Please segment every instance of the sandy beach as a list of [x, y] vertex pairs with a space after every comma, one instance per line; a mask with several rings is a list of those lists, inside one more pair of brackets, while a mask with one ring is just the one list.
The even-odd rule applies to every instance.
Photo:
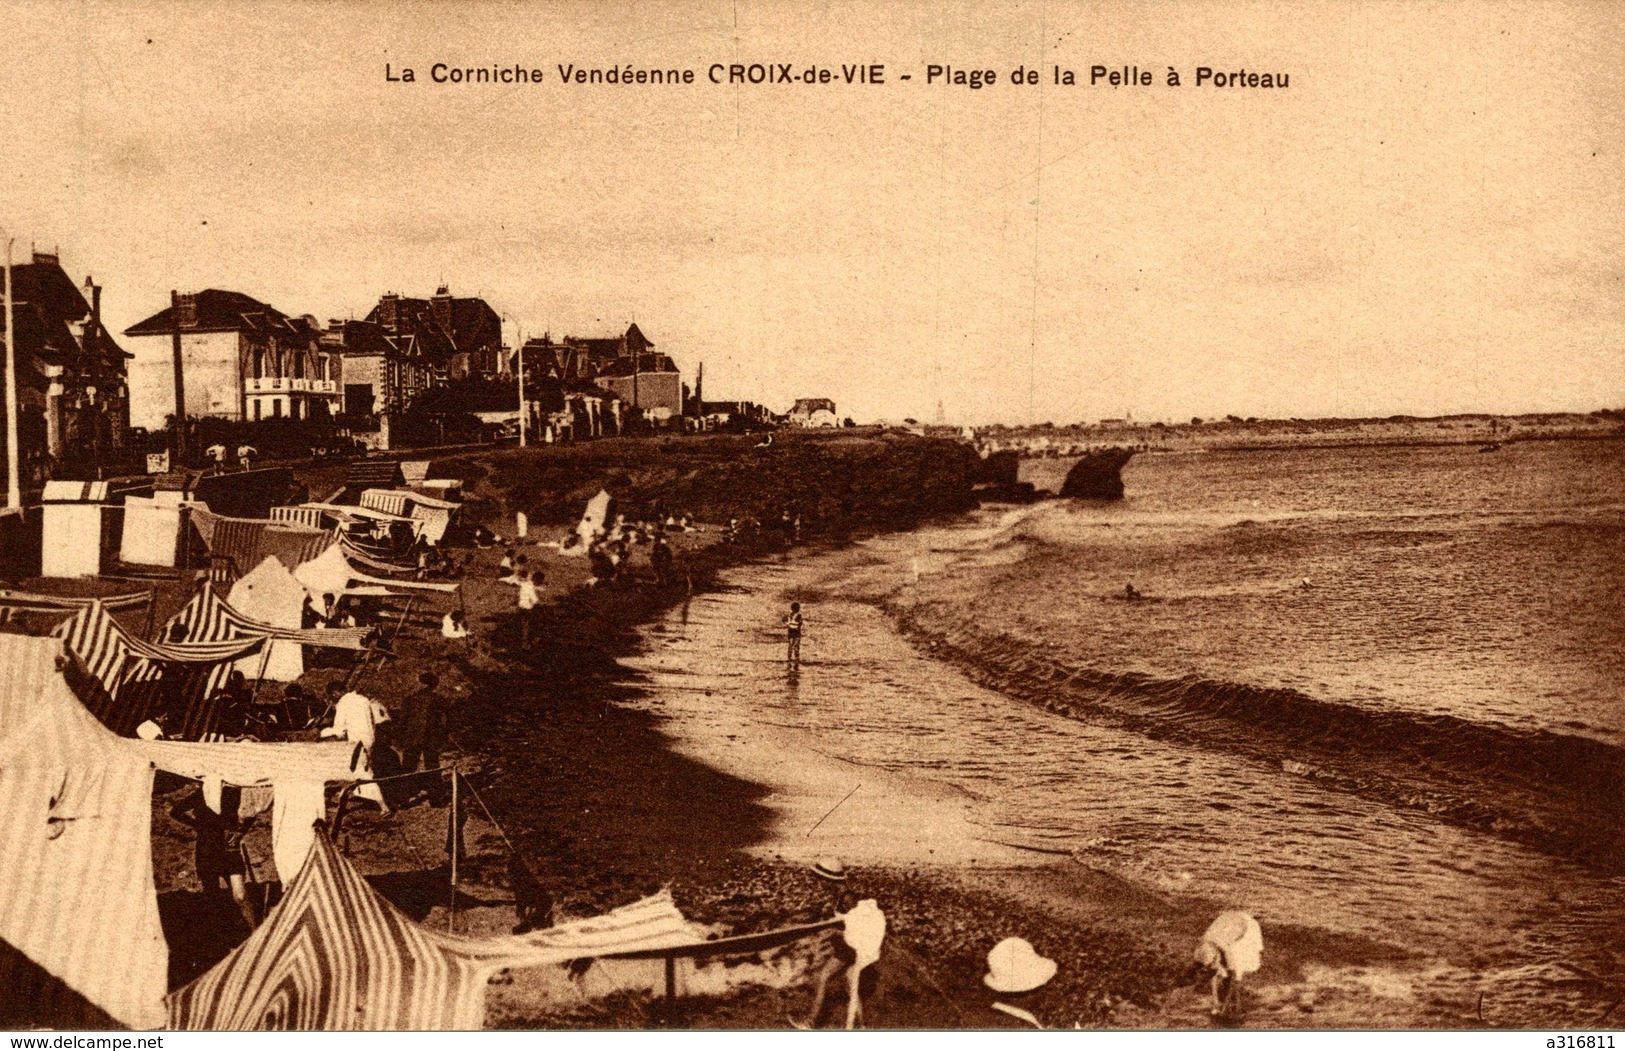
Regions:
[[[531, 514], [531, 536], [514, 548], [547, 578], [532, 646], [520, 647], [512, 587], [497, 578], [506, 544], [475, 550], [461, 589], [472, 637], [443, 640], [434, 602], [395, 607], [389, 652], [369, 661], [357, 687], [387, 704], [398, 703], [431, 668], [455, 703], [450, 756], [465, 779], [465, 845], [453, 897], [446, 845], [448, 809], [417, 802], [386, 817], [365, 805], [346, 814], [339, 844], [382, 894], [428, 927], [472, 934], [503, 934], [514, 924], [516, 874], [539, 884], [556, 920], [595, 915], [667, 886], [685, 915], [712, 935], [755, 933], [825, 918], [871, 896], [889, 917], [887, 947], [863, 990], [869, 1027], [1020, 1027], [982, 983], [988, 949], [1005, 936], [1022, 936], [1059, 965], [1055, 980], [1014, 1002], [1050, 1027], [1201, 1028], [1212, 1026], [1205, 979], [1190, 970], [1193, 949], [1206, 924], [1232, 901], [1126, 879], [1091, 863], [1088, 853], [1002, 832], [991, 800], [919, 770], [834, 753], [798, 703], [880, 661], [884, 687], [986, 708], [997, 719], [1011, 700], [932, 652], [932, 639], [886, 602], [887, 574], [940, 572], [952, 559], [936, 549], [888, 564], [871, 545], [902, 545], [930, 507], [897, 502], [898, 517], [814, 519], [798, 545], [765, 528], [726, 544], [719, 516], [768, 515], [778, 502], [799, 497], [796, 484], [764, 494], [742, 478], [691, 532], [676, 535], [677, 580], [658, 587], [642, 548], [616, 584], [589, 587], [587, 559], [560, 554], [555, 542], [603, 478], [648, 502], [686, 470], [669, 449], [653, 456], [633, 443], [598, 461], [506, 453], [454, 462], [469, 484], [468, 513], [498, 533], [511, 534], [517, 509]], [[598, 963], [583, 976], [558, 969], [502, 975], [488, 998], [488, 1027], [781, 1028], [806, 1018], [816, 971], [831, 949], [826, 935], [760, 958], [679, 970], [679, 999], [665, 1000], [658, 963]], [[1266, 917], [1265, 967], [1248, 981], [1245, 1026], [1262, 1028], [1451, 1027], [1497, 1024], [1428, 958], [1395, 940], [1355, 936]], [[192, 832], [174, 816], [194, 788], [160, 778], [154, 806], [155, 866], [175, 988], [203, 972], [247, 933], [238, 918], [201, 896], [192, 868]], [[808, 657], [797, 673], [784, 668], [780, 619], [792, 597], [813, 602]], [[814, 860], [837, 856], [852, 874], [839, 886], [813, 875]], [[307, 670], [307, 689], [347, 674], [348, 665]], [[844, 995], [833, 992], [818, 1024], [838, 1025]], [[269, 857], [267, 828], [250, 833], [250, 856]], [[989, 508], [981, 519], [1000, 527], [1020, 514]], [[828, 463], [801, 478], [830, 488]], [[887, 481], [873, 474], [846, 485], [881, 490]], [[162, 593], [154, 616], [166, 617], [179, 596]], [[784, 478], [771, 464], [757, 464], [754, 477]], [[1023, 706], [1023, 720], [1062, 718]], [[774, 690], [758, 706], [738, 702]]]

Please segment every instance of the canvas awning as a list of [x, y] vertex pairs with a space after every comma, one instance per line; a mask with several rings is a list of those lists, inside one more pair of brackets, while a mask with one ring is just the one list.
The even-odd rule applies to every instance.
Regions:
[[8, 1026], [63, 1025], [84, 1017], [77, 997], [132, 1029], [162, 1026], [168, 957], [157, 910], [150, 838], [152, 767], [100, 724], [79, 701], [69, 680], [75, 669], [61, 639], [0, 635], [0, 772], [0, 928], [0, 939], [17, 953], [0, 953], [0, 1015]]

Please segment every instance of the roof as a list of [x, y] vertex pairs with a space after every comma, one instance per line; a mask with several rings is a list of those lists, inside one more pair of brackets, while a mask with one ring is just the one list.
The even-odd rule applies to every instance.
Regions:
[[333, 322], [322, 336], [322, 340], [331, 346], [336, 344], [341, 353], [347, 355], [388, 355], [397, 349], [397, 344], [385, 332], [381, 325], [370, 321], [347, 320]]
[[[243, 293], [217, 289], [206, 289], [193, 295], [196, 311], [196, 324], [186, 326], [185, 331], [229, 331], [276, 332], [290, 336], [298, 334], [300, 329], [288, 316], [275, 308]], [[172, 305], [125, 330], [125, 336], [139, 336], [169, 334], [175, 330], [174, 306]]]
[[[81, 341], [68, 326], [89, 321], [91, 309], [83, 295], [59, 264], [46, 257], [36, 257], [37, 262], [12, 266], [14, 332], [19, 350], [36, 356], [45, 364], [67, 364], [82, 357]], [[104, 331], [101, 335], [101, 357], [110, 361], [130, 357]], [[46, 382], [38, 369], [19, 368], [19, 380], [25, 385], [43, 389]]]
[[386, 294], [367, 316], [366, 321], [378, 325], [384, 335], [396, 337], [403, 352], [422, 354], [432, 359], [443, 361], [455, 354], [501, 348], [501, 318], [483, 299], [475, 297], [454, 297], [441, 293], [430, 299], [409, 298]]
[[[676, 373], [681, 372], [671, 358], [663, 354], [644, 353], [637, 356], [637, 371], [641, 373]], [[614, 377], [631, 377], [634, 373], [634, 357], [628, 356], [607, 362], [598, 373], [599, 378]]]

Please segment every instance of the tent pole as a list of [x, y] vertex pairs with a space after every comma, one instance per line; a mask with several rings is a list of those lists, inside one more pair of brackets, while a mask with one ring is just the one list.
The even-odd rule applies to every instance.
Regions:
[[458, 821], [460, 774], [454, 769], [452, 773], [451, 798], [448, 819], [448, 843], [450, 847], [450, 899], [449, 930], [455, 932], [460, 847]]
[[255, 680], [253, 692], [253, 703], [257, 703], [258, 694], [268, 667], [269, 658], [273, 641], [268, 635], [262, 643], [262, 656]]

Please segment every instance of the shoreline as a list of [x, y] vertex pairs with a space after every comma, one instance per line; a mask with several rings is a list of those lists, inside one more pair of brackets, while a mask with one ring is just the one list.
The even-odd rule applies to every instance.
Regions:
[[[950, 786], [861, 767], [863, 784], [874, 792], [871, 813], [848, 815], [855, 828], [829, 837], [821, 826], [818, 848], [798, 849], [787, 841], [851, 783], [829, 775], [853, 772], [847, 761], [808, 755], [794, 732], [729, 734], [724, 726], [702, 734], [661, 724], [657, 714], [651, 743], [711, 772], [710, 791], [746, 790], [753, 812], [767, 814], [737, 846], [685, 871], [666, 870], [680, 905], [694, 919], [751, 931], [814, 918], [828, 891], [806, 869], [812, 857], [833, 847], [854, 868], [853, 893], [877, 897], [890, 919], [899, 988], [882, 991], [880, 1002], [865, 1001], [871, 1024], [878, 1027], [1020, 1027], [987, 1007], [992, 998], [980, 983], [986, 950], [1000, 937], [1019, 932], [1062, 965], [1057, 980], [1028, 998], [1028, 1006], [1050, 1025], [1125, 1028], [1207, 1028], [1204, 990], [1183, 980], [1190, 948], [1221, 903], [1168, 897], [1068, 858], [958, 837], [965, 825], [943, 838], [960, 849], [929, 858], [903, 848], [874, 849], [879, 827], [911, 827], [927, 802], [963, 808]], [[1250, 1027], [1366, 1026], [1376, 1014], [1389, 1026], [1464, 1020], [1431, 1008], [1411, 1016], [1346, 974], [1352, 969], [1405, 965], [1407, 954], [1390, 946], [1306, 928], [1272, 927], [1270, 962], [1259, 976]], [[681, 1025], [784, 1028], [783, 1011], [809, 995], [805, 990], [756, 990], [709, 1004], [691, 1002], [680, 1010]], [[523, 1023], [620, 1026], [662, 1024], [661, 1003], [620, 1004], [522, 1019]], [[658, 872], [662, 859], [600, 841], [588, 851], [615, 873]], [[648, 696], [634, 686], [614, 707], [654, 715]], [[1305, 986], [1306, 977], [1335, 972], [1350, 987]], [[581, 844], [571, 842], [562, 853], [580, 860]], [[735, 575], [753, 573], [749, 561]]]
[[[803, 738], [779, 732], [742, 742], [673, 727], [628, 664], [640, 658], [662, 617], [734, 586], [718, 574], [770, 578], [774, 560], [798, 562], [851, 545], [854, 535], [817, 529], [794, 551], [765, 542], [723, 548], [715, 527], [680, 538], [679, 563], [694, 581], [661, 592], [645, 582], [580, 591], [586, 564], [533, 544], [522, 549], [548, 575], [536, 646], [518, 652], [510, 588], [495, 580], [500, 547], [479, 551], [465, 591], [475, 637], [465, 645], [440, 639], [437, 618], [401, 635], [395, 657], [369, 672], [361, 691], [394, 702], [414, 689], [417, 672], [432, 666], [459, 702], [452, 721], [462, 770], [505, 830], [501, 836], [473, 812], [456, 918], [460, 933], [502, 933], [514, 922], [506, 835], [551, 897], [560, 918], [598, 914], [667, 884], [687, 918], [733, 934], [825, 918], [837, 908], [829, 886], [810, 873], [808, 854], [785, 846], [840, 799], [856, 773], [847, 762], [808, 755]], [[981, 983], [987, 949], [1004, 935], [1020, 934], [1061, 965], [1057, 978], [1023, 1002], [1051, 1027], [1206, 1029], [1205, 985], [1186, 980], [1191, 948], [1220, 903], [1170, 897], [1073, 860], [985, 844], [965, 851], [963, 828], [950, 828], [948, 861], [880, 848], [897, 821], [949, 823], [964, 804], [926, 778], [876, 777], [874, 798], [855, 808], [845, 802], [820, 831], [840, 831], [854, 876], [842, 890], [878, 900], [891, 922], [888, 945], [865, 1010], [875, 1028], [1019, 1028], [1022, 1024], [987, 1008], [993, 998]], [[1265, 969], [1251, 981], [1247, 1026], [1265, 1028], [1482, 1026], [1463, 1006], [1395, 985], [1394, 968], [1413, 973], [1426, 962], [1389, 946], [1310, 929], [1271, 925]], [[782, 983], [669, 1003], [645, 992], [623, 992], [587, 1004], [538, 1000], [545, 982], [519, 977], [493, 997], [487, 1028], [787, 1028], [790, 1012], [803, 1017], [811, 997], [805, 959]], [[422, 806], [385, 818], [366, 810], [345, 821], [351, 858], [392, 901], [426, 924], [448, 924], [443, 846], [446, 812]], [[504, 472], [498, 461], [469, 504], [489, 525], [512, 521], [513, 504], [494, 486]], [[845, 996], [832, 990], [826, 1026]], [[189, 856], [190, 839], [161, 837]], [[647, 577], [646, 555], [638, 554], [633, 572]]]

